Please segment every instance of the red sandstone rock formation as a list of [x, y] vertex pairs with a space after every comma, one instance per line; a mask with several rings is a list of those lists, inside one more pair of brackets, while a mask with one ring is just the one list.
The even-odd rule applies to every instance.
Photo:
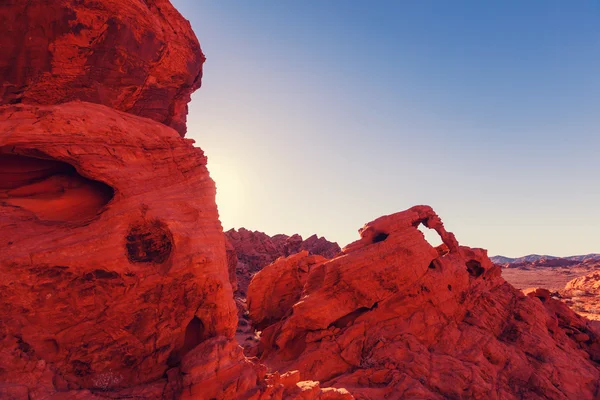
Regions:
[[[600, 348], [599, 336], [591, 329], [589, 321], [576, 315], [565, 305], [541, 292], [526, 296], [505, 282], [501, 276], [501, 269], [490, 262], [484, 250], [460, 246], [429, 207], [418, 206], [406, 211], [377, 219], [361, 229], [361, 239], [345, 248], [342, 256], [311, 266], [298, 300], [291, 308], [285, 291], [273, 290], [285, 274], [293, 274], [297, 266], [281, 260], [258, 273], [250, 287], [249, 298], [253, 315], [273, 317], [262, 333], [260, 357], [272, 369], [281, 372], [299, 370], [301, 378], [321, 381], [321, 386], [345, 388], [358, 398], [383, 399], [417, 398], [424, 399], [462, 398], [511, 399], [525, 398], [566, 399], [598, 399]], [[444, 244], [435, 248], [429, 245], [416, 227], [421, 223], [439, 232]], [[261, 304], [262, 310], [254, 310], [254, 304]]]
[[224, 233], [235, 251], [238, 259], [237, 274], [237, 279], [242, 297], [246, 293], [249, 283], [253, 275], [267, 265], [272, 263], [280, 257], [286, 257], [306, 250], [310, 254], [319, 255], [327, 258], [331, 258], [340, 253], [341, 249], [337, 243], [328, 241], [324, 238], [313, 235], [305, 240], [298, 234], [290, 236], [279, 234], [271, 237], [264, 233], [257, 231], [251, 231], [241, 227], [237, 232], [234, 228]]
[[143, 399], [209, 398], [226, 399], [351, 399], [346, 391], [320, 388], [318, 382], [299, 382], [299, 374], [267, 374], [264, 366], [246, 359], [234, 338], [237, 321], [229, 271], [235, 266], [227, 258], [224, 238], [217, 214], [214, 183], [209, 177], [203, 152], [179, 135], [185, 133], [185, 116], [190, 93], [200, 85], [201, 67], [204, 58], [189, 25], [166, 0], [8, 1], [0, 4], [0, 24], [6, 29], [0, 41], [0, 71], [4, 79], [0, 91], [0, 274], [0, 398], [21, 400], [134, 398]]
[[186, 130], [185, 123], [190, 94], [200, 86], [204, 59], [198, 42], [189, 24], [167, 0], [104, 0], [100, 1], [40, 0], [5, 0], [0, 3], [0, 24], [3, 28], [0, 38], [0, 105], [21, 103], [39, 105], [58, 104], [76, 100], [102, 104], [129, 113], [152, 119], [174, 128], [183, 136]]
[[576, 256], [565, 258], [543, 258], [527, 261], [521, 261], [505, 264], [503, 268], [503, 277], [515, 287], [521, 289], [542, 288], [550, 290], [553, 298], [561, 300], [577, 313], [591, 320], [600, 320], [600, 292], [593, 286], [598, 285], [600, 262], [596, 254], [585, 256]]
[[[225, 233], [228, 244], [228, 256], [231, 285], [236, 288], [235, 299], [238, 310], [238, 326], [236, 336], [237, 340], [244, 348], [248, 356], [254, 356], [258, 337], [255, 332], [255, 327], [250, 323], [246, 295], [248, 287], [253, 275], [267, 265], [274, 262], [280, 258], [303, 252], [308, 254], [331, 258], [338, 254], [341, 250], [338, 244], [330, 242], [324, 238], [313, 235], [305, 240], [298, 234], [290, 236], [279, 234], [271, 237], [259, 231], [253, 232], [241, 227], [238, 231], [231, 229]], [[281, 287], [276, 290], [285, 288]]]
[[[189, 94], [199, 86], [203, 55], [189, 26], [166, 0], [6, 1], [0, 5], [0, 20], [7, 31], [0, 43], [0, 71], [5, 79], [0, 90], [0, 274], [0, 399], [45, 399], [291, 399], [414, 398], [597, 398], [599, 338], [586, 321], [540, 290], [527, 298], [504, 282], [483, 251], [460, 246], [429, 207], [419, 207], [374, 221], [361, 230], [362, 238], [331, 261], [308, 252], [326, 252], [330, 245], [312, 237], [303, 242], [298, 236], [273, 238], [272, 246], [287, 255], [309, 249], [289, 260], [279, 260], [258, 276], [252, 290], [252, 313], [264, 329], [261, 356], [275, 372], [268, 374], [265, 366], [246, 357], [235, 341], [236, 312], [230, 280], [235, 263], [217, 218], [214, 182], [209, 178], [203, 153], [182, 137]], [[415, 227], [419, 222], [438, 231], [446, 244], [432, 249]]]
[[226, 250], [228, 269], [229, 280], [231, 284], [232, 288], [234, 292], [238, 290], [238, 285], [236, 273], [237, 273], [238, 263], [237, 253], [229, 240], [225, 237]]
[[566, 290], [577, 290], [591, 294], [600, 295], [600, 271], [594, 271], [588, 274], [574, 279], [568, 282], [565, 287]]
[[299, 299], [311, 269], [328, 260], [324, 257], [316, 255], [311, 255], [305, 250], [289, 257], [279, 259], [267, 267], [252, 280], [249, 292], [254, 294], [248, 305], [249, 315], [257, 330], [261, 330], [271, 324], [282, 319]]
[[232, 337], [237, 323], [227, 272], [223, 237], [214, 200], [215, 187], [206, 170], [206, 159], [200, 150], [165, 126], [153, 121], [89, 103], [76, 102], [52, 106], [4, 106], [0, 111], [0, 239], [3, 249], [0, 267], [0, 381], [29, 387], [31, 398], [42, 398], [54, 391], [125, 388], [160, 379], [169, 367], [178, 363], [197, 344], [213, 336]]
[[558, 291], [557, 297], [561, 300], [577, 313], [593, 321], [600, 331], [600, 271], [596, 270], [585, 275], [576, 278], [570, 281], [566, 284], [564, 289]]

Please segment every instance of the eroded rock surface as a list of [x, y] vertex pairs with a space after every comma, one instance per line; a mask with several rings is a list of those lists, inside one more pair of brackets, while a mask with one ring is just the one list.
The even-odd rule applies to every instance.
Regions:
[[76, 102], [53, 106], [5, 106], [0, 111], [0, 175], [13, 177], [3, 181], [0, 202], [0, 242], [3, 248], [0, 278], [0, 379], [4, 382], [25, 384], [39, 379], [46, 386], [35, 388], [32, 397], [55, 390], [124, 388], [159, 379], [194, 346], [211, 337], [233, 335], [237, 320], [227, 273], [223, 237], [214, 200], [215, 187], [206, 170], [206, 159], [200, 149], [159, 123], [90, 103]]
[[3, 79], [0, 89], [0, 270], [0, 398], [13, 400], [116, 399], [352, 399], [347, 391], [320, 387], [319, 382], [301, 382], [298, 373], [268, 374], [264, 366], [246, 358], [234, 337], [237, 319], [229, 271], [235, 268], [226, 252], [226, 243], [217, 214], [214, 183], [209, 177], [203, 152], [183, 137], [189, 96], [199, 85], [204, 57], [189, 25], [166, 0], [8, 1], [0, 3], [0, 24], [5, 28], [0, 43], [0, 69]]
[[[266, 266], [272, 263], [278, 263], [278, 259], [304, 252], [307, 255], [329, 258], [333, 257], [342, 251], [336, 242], [330, 242], [324, 238], [313, 235], [305, 240], [298, 234], [290, 236], [282, 234], [271, 236], [259, 231], [251, 231], [241, 227], [238, 231], [232, 229], [226, 232], [227, 250], [231, 283], [235, 290], [235, 300], [238, 311], [238, 326], [236, 336], [237, 340], [244, 348], [248, 356], [254, 356], [256, 352], [256, 345], [259, 339], [256, 333], [256, 327], [251, 323], [246, 294], [252, 277]], [[284, 285], [275, 289], [265, 288], [266, 292], [273, 290], [288, 290]], [[287, 283], [291, 283], [288, 279]]]
[[112, 188], [100, 182], [85, 178], [78, 174], [73, 166], [54, 160], [41, 159], [0, 152], [0, 199], [7, 205], [31, 211], [40, 220], [50, 221], [77, 222], [93, 217], [112, 199], [114, 192]]
[[183, 18], [167, 0], [85, 0], [81, 1], [57, 0], [50, 2], [46, 0], [5, 0], [0, 3], [0, 25], [3, 29], [0, 39], [0, 104], [31, 104], [40, 105], [57, 104], [77, 100], [101, 104], [160, 122], [177, 130], [181, 135], [185, 135], [187, 108], [191, 93], [200, 86], [204, 56], [188, 21]]
[[264, 269], [265, 273], [257, 274], [251, 283], [249, 290], [252, 295], [248, 304], [249, 316], [257, 330], [261, 330], [275, 321], [281, 320], [291, 309], [294, 304], [299, 300], [311, 269], [328, 260], [324, 257], [316, 255], [311, 255], [305, 250], [301, 252], [286, 258], [281, 258]]
[[[417, 206], [406, 211], [377, 219], [361, 229], [361, 239], [345, 248], [341, 256], [314, 266], [310, 269], [298, 301], [262, 331], [260, 358], [272, 369], [280, 372], [299, 370], [301, 379], [318, 380], [323, 387], [347, 388], [356, 398], [423, 399], [465, 398], [508, 399], [532, 398], [557, 399], [598, 398], [600, 347], [599, 338], [588, 321], [574, 313], [564, 304], [540, 292], [526, 296], [501, 278], [501, 269], [489, 260], [484, 250], [459, 246], [453, 235], [445, 230], [439, 218], [428, 206]], [[264, 280], [260, 287], [250, 284], [249, 303], [269, 301], [264, 310], [288, 303], [276, 291], [269, 297], [263, 296], [263, 287], [275, 287], [282, 272], [275, 271], [284, 264], [279, 262], [264, 269], [253, 278]], [[436, 248], [429, 245], [416, 227], [421, 223], [438, 231], [444, 243]], [[291, 262], [288, 273], [296, 268]]]
[[305, 240], [298, 234], [290, 236], [281, 234], [270, 236], [262, 232], [240, 228], [239, 230], [232, 229], [224, 233], [227, 239], [233, 248], [238, 257], [237, 274], [237, 282], [241, 296], [245, 296], [250, 281], [253, 275], [267, 265], [272, 263], [280, 257], [286, 257], [305, 250], [310, 254], [319, 255], [329, 259], [340, 253], [341, 249], [337, 243], [329, 241], [314, 234]]
[[[376, 220], [361, 229], [361, 238], [331, 260], [340, 250], [321, 238], [278, 235], [254, 247], [243, 262], [257, 269], [277, 261], [258, 275], [252, 288], [252, 314], [263, 331], [260, 355], [267, 365], [246, 357], [234, 338], [237, 321], [232, 285], [239, 244], [234, 238], [228, 248], [217, 215], [214, 183], [209, 177], [203, 152], [183, 137], [189, 94], [200, 85], [203, 56], [188, 23], [164, 0], [5, 1], [0, 6], [0, 23], [6, 29], [0, 41], [0, 71], [4, 79], [0, 89], [0, 321], [0, 398], [23, 400], [160, 399], [349, 400], [355, 398], [598, 398], [598, 337], [588, 323], [543, 291], [533, 291], [528, 298], [503, 281], [483, 250], [461, 247], [429, 207], [422, 206]], [[421, 223], [439, 232], [445, 244], [433, 249], [415, 227]]]
[[575, 311], [579, 314], [591, 320], [595, 321], [596, 326], [600, 329], [600, 270], [597, 270], [576, 278], [570, 281], [566, 284], [564, 289], [560, 290], [556, 293], [556, 297], [564, 302]]

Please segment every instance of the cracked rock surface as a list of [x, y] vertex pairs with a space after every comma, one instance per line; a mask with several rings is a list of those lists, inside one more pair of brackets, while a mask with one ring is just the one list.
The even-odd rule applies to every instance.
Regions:
[[[282, 372], [299, 370], [301, 379], [318, 380], [323, 387], [344, 388], [359, 399], [442, 399], [453, 398], [510, 399], [593, 399], [599, 396], [600, 337], [588, 320], [577, 315], [561, 302], [553, 299], [544, 292], [534, 292], [527, 296], [504, 281], [501, 276], [501, 269], [489, 260], [484, 250], [460, 246], [452, 234], [446, 231], [438, 216], [428, 206], [416, 206], [406, 211], [379, 218], [360, 229], [361, 239], [347, 246], [341, 256], [306, 267], [301, 266], [302, 258], [281, 260], [259, 271], [250, 285], [249, 300], [251, 313], [262, 326], [259, 356], [269, 368]], [[289, 291], [273, 291], [298, 274], [299, 269], [305, 271], [297, 301], [289, 307]], [[430, 246], [417, 227], [420, 223], [437, 231], [445, 242], [436, 248]]]
[[39, 105], [58, 104], [76, 100], [102, 104], [118, 110], [149, 118], [173, 128], [183, 136], [186, 130], [187, 104], [193, 91], [200, 87], [204, 57], [190, 25], [167, 0], [27, 0], [5, 0], [0, 3], [0, 25], [4, 29], [0, 39], [0, 104], [34, 104]]

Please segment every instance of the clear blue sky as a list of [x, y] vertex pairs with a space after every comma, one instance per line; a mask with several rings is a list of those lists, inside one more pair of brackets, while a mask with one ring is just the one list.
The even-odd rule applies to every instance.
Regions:
[[491, 255], [517, 256], [530, 253], [569, 255], [600, 251], [600, 1], [347, 1], [285, 1], [173, 0], [174, 5], [190, 20], [207, 58], [202, 88], [193, 96], [187, 133], [209, 156], [209, 169], [218, 186], [217, 200], [224, 229], [242, 227], [274, 233], [318, 234], [343, 245], [358, 238], [357, 229], [369, 220], [419, 204], [431, 204], [463, 245], [487, 248]]

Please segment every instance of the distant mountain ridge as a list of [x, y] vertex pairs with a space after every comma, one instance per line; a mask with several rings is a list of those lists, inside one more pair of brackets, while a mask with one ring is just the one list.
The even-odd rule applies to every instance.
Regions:
[[592, 260], [600, 260], [600, 254], [596, 253], [590, 253], [592, 254], [570, 256], [566, 257], [560, 257], [556, 256], [544, 255], [532, 254], [516, 258], [505, 257], [501, 255], [490, 257], [491, 260], [496, 264], [504, 265], [505, 264], [528, 263], [536, 262], [542, 260], [556, 260], [560, 259], [572, 261], [581, 262]]

